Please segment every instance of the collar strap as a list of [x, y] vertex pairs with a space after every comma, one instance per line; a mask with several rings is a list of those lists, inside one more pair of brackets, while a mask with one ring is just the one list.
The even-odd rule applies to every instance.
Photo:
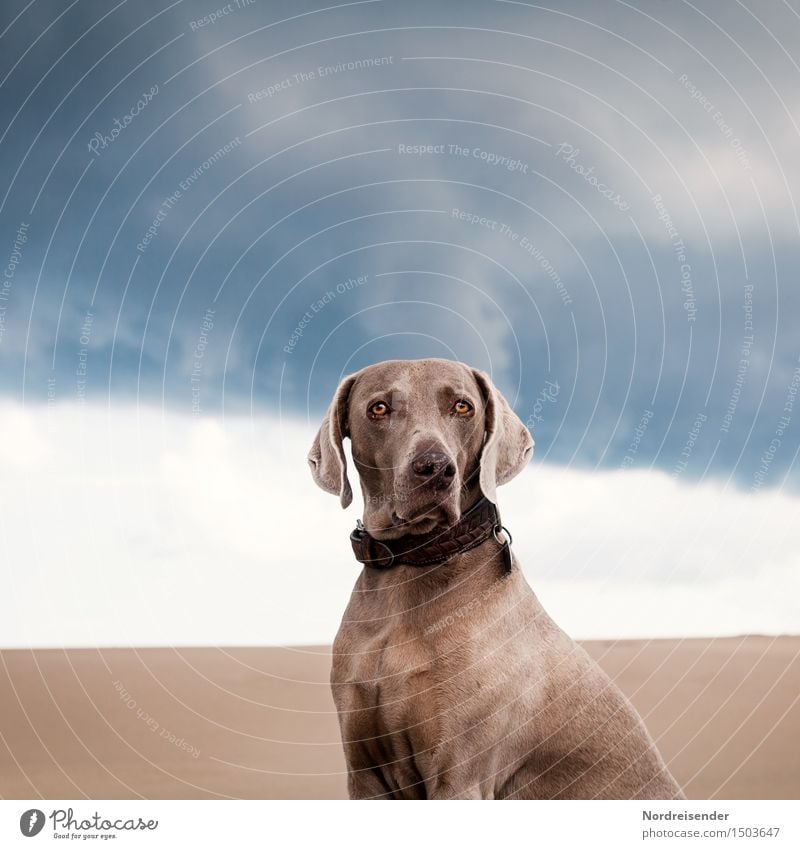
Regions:
[[[410, 534], [396, 539], [379, 540], [370, 535], [359, 521], [350, 538], [356, 559], [368, 568], [386, 569], [403, 564], [418, 567], [443, 563], [454, 556], [476, 547], [492, 537], [503, 547], [505, 571], [510, 572], [512, 563], [510, 546], [511, 538], [507, 530], [502, 526], [496, 506], [484, 497], [463, 515], [457, 524], [450, 528], [437, 530], [421, 535]], [[505, 531], [506, 539], [499, 537], [501, 531]]]

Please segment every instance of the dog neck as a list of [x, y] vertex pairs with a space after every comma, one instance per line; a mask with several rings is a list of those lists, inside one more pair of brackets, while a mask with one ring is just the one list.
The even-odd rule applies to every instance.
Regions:
[[502, 551], [505, 570], [509, 573], [512, 569], [511, 536], [502, 525], [497, 507], [485, 497], [481, 497], [452, 527], [437, 529], [425, 534], [409, 534], [392, 540], [379, 540], [369, 534], [360, 521], [350, 537], [356, 559], [369, 569], [388, 569], [402, 565], [421, 567], [438, 566], [493, 539]]

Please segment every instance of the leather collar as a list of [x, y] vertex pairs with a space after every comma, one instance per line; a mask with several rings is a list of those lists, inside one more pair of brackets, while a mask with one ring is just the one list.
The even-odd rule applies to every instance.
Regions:
[[[510, 545], [512, 537], [503, 526], [496, 506], [483, 496], [474, 506], [464, 513], [458, 523], [451, 528], [439, 529], [420, 535], [409, 534], [396, 539], [379, 540], [368, 534], [360, 520], [350, 537], [356, 559], [366, 567], [380, 569], [388, 569], [402, 564], [419, 567], [440, 564], [457, 555], [476, 547], [492, 537], [503, 549], [504, 565], [507, 572], [511, 572], [512, 562]], [[501, 531], [505, 532], [505, 540], [499, 536]]]

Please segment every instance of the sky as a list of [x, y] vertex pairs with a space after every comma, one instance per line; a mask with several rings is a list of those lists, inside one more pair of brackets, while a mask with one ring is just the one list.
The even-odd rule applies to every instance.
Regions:
[[[348, 537], [362, 508], [360, 492], [346, 511], [329, 495], [310, 484], [304, 461], [314, 430], [270, 416], [192, 419], [151, 407], [63, 409], [41, 417], [31, 409], [0, 405], [9, 438], [0, 443], [5, 485], [18, 495], [3, 502], [0, 544], [4, 593], [0, 597], [0, 647], [195, 645], [326, 645], [332, 641], [360, 568], [353, 558]], [[513, 533], [516, 558], [545, 609], [572, 637], [611, 639], [797, 633], [800, 578], [793, 539], [796, 502], [771, 490], [754, 500], [745, 492], [710, 481], [688, 487], [664, 472], [632, 469], [599, 472], [533, 464], [498, 492], [504, 523]]]
[[[312, 434], [342, 376], [381, 359], [441, 356], [486, 369], [536, 436], [536, 458], [514, 490], [508, 489], [535, 561], [529, 567], [571, 622], [574, 586], [629, 612], [609, 617], [595, 610], [578, 630], [585, 635], [799, 630], [800, 620], [778, 612], [798, 571], [790, 529], [797, 525], [800, 450], [800, 9], [795, 2], [8, 2], [0, 10], [0, 407], [4, 410], [4, 567], [24, 593], [58, 599], [65, 570], [96, 601], [98, 569], [114, 569], [124, 613], [102, 624], [61, 614], [24, 638], [0, 633], [0, 643], [184, 640], [165, 615], [124, 635], [121, 623], [139, 615], [122, 587], [139, 569], [200, 608], [214, 601], [213, 564], [230, 558], [234, 540], [248, 539], [242, 562], [260, 563], [279, 600], [288, 578], [267, 545], [262, 505], [314, 503], [314, 521], [333, 536], [355, 516], [312, 490], [300, 443]], [[299, 631], [280, 603], [264, 640], [324, 642], [331, 622]], [[190, 555], [194, 519], [214, 508], [219, 539]], [[257, 639], [233, 615], [205, 640]], [[240, 492], [220, 456], [255, 468]], [[646, 604], [656, 586], [666, 606], [657, 616]], [[351, 572], [338, 573], [335, 586], [344, 600]], [[575, 522], [587, 531], [562, 552]], [[44, 463], [30, 480], [18, 464]], [[547, 566], [535, 554], [546, 537]]]

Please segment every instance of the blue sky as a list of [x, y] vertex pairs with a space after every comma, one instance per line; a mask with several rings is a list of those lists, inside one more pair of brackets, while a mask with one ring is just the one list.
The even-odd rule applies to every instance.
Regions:
[[798, 485], [800, 360], [798, 252], [800, 16], [789, 4], [652, 2], [635, 3], [365, 2], [324, 6], [301, 2], [204, 3], [32, 4], [12, 0], [0, 12], [0, 127], [0, 252], [7, 281], [0, 295], [0, 392], [25, 404], [155, 405], [198, 416], [254, 412], [317, 420], [342, 374], [388, 357], [452, 356], [488, 370], [535, 432], [538, 462], [606, 468], [655, 466], [685, 480], [732, 479], [745, 490]]

